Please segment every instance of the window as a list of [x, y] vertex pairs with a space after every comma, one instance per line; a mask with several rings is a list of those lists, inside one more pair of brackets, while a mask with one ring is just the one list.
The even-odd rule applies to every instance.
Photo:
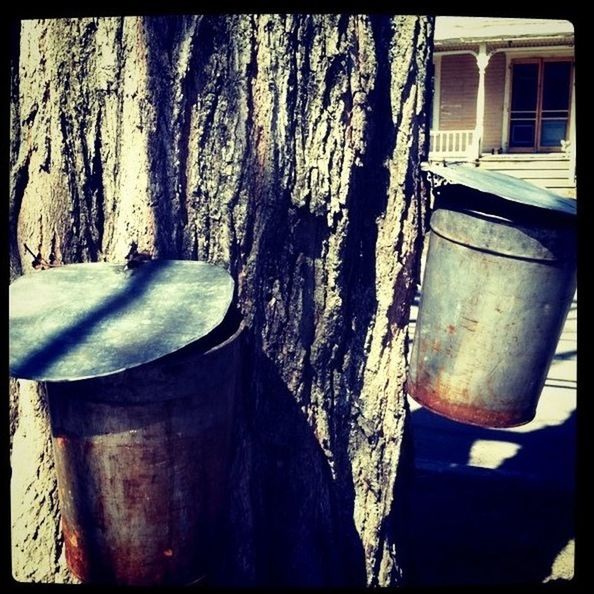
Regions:
[[512, 87], [509, 144], [511, 150], [522, 151], [550, 151], [561, 150], [561, 141], [567, 139], [570, 101], [572, 63], [568, 60], [533, 59], [528, 61], [516, 61], [512, 63]]

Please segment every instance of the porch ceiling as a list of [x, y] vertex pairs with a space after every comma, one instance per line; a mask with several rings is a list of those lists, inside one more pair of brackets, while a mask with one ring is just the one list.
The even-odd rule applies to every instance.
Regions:
[[563, 20], [543, 19], [498, 18], [476, 17], [447, 17], [437, 16], [436, 21], [434, 41], [436, 50], [443, 49], [461, 49], [481, 43], [487, 43], [494, 46], [506, 47], [510, 46], [555, 45], [573, 43], [574, 35], [573, 25], [568, 21]]

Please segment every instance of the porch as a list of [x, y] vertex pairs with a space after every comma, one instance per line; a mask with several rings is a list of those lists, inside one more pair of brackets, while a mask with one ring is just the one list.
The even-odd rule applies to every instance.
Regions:
[[576, 161], [575, 122], [575, 105], [574, 32], [571, 23], [559, 20], [440, 17], [436, 20], [434, 63], [434, 86], [429, 160], [436, 162], [463, 162], [521, 178], [562, 195], [575, 197], [575, 165]]

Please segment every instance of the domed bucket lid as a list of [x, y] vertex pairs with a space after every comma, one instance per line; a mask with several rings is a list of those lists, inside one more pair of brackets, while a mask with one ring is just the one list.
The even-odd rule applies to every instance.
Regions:
[[539, 187], [524, 180], [494, 171], [488, 171], [465, 165], [442, 165], [425, 163], [422, 168], [439, 177], [447, 183], [460, 185], [516, 203], [539, 208], [567, 215], [577, 215], [576, 199], [562, 197], [548, 190]]
[[172, 260], [152, 260], [130, 270], [119, 264], [101, 263], [70, 264], [21, 276], [9, 287], [9, 330], [10, 372], [12, 376], [40, 381], [62, 382], [85, 379], [112, 374], [152, 361], [175, 351], [207, 335], [223, 321], [233, 298], [234, 281], [227, 271], [220, 267], [203, 262]]

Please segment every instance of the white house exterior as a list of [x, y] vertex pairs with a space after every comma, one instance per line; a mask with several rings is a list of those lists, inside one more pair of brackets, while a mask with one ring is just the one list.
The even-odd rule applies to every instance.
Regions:
[[430, 161], [473, 161], [477, 166], [517, 176], [566, 196], [575, 196], [575, 78], [574, 31], [571, 22], [559, 20], [464, 17], [436, 17], [434, 63], [434, 89]]

